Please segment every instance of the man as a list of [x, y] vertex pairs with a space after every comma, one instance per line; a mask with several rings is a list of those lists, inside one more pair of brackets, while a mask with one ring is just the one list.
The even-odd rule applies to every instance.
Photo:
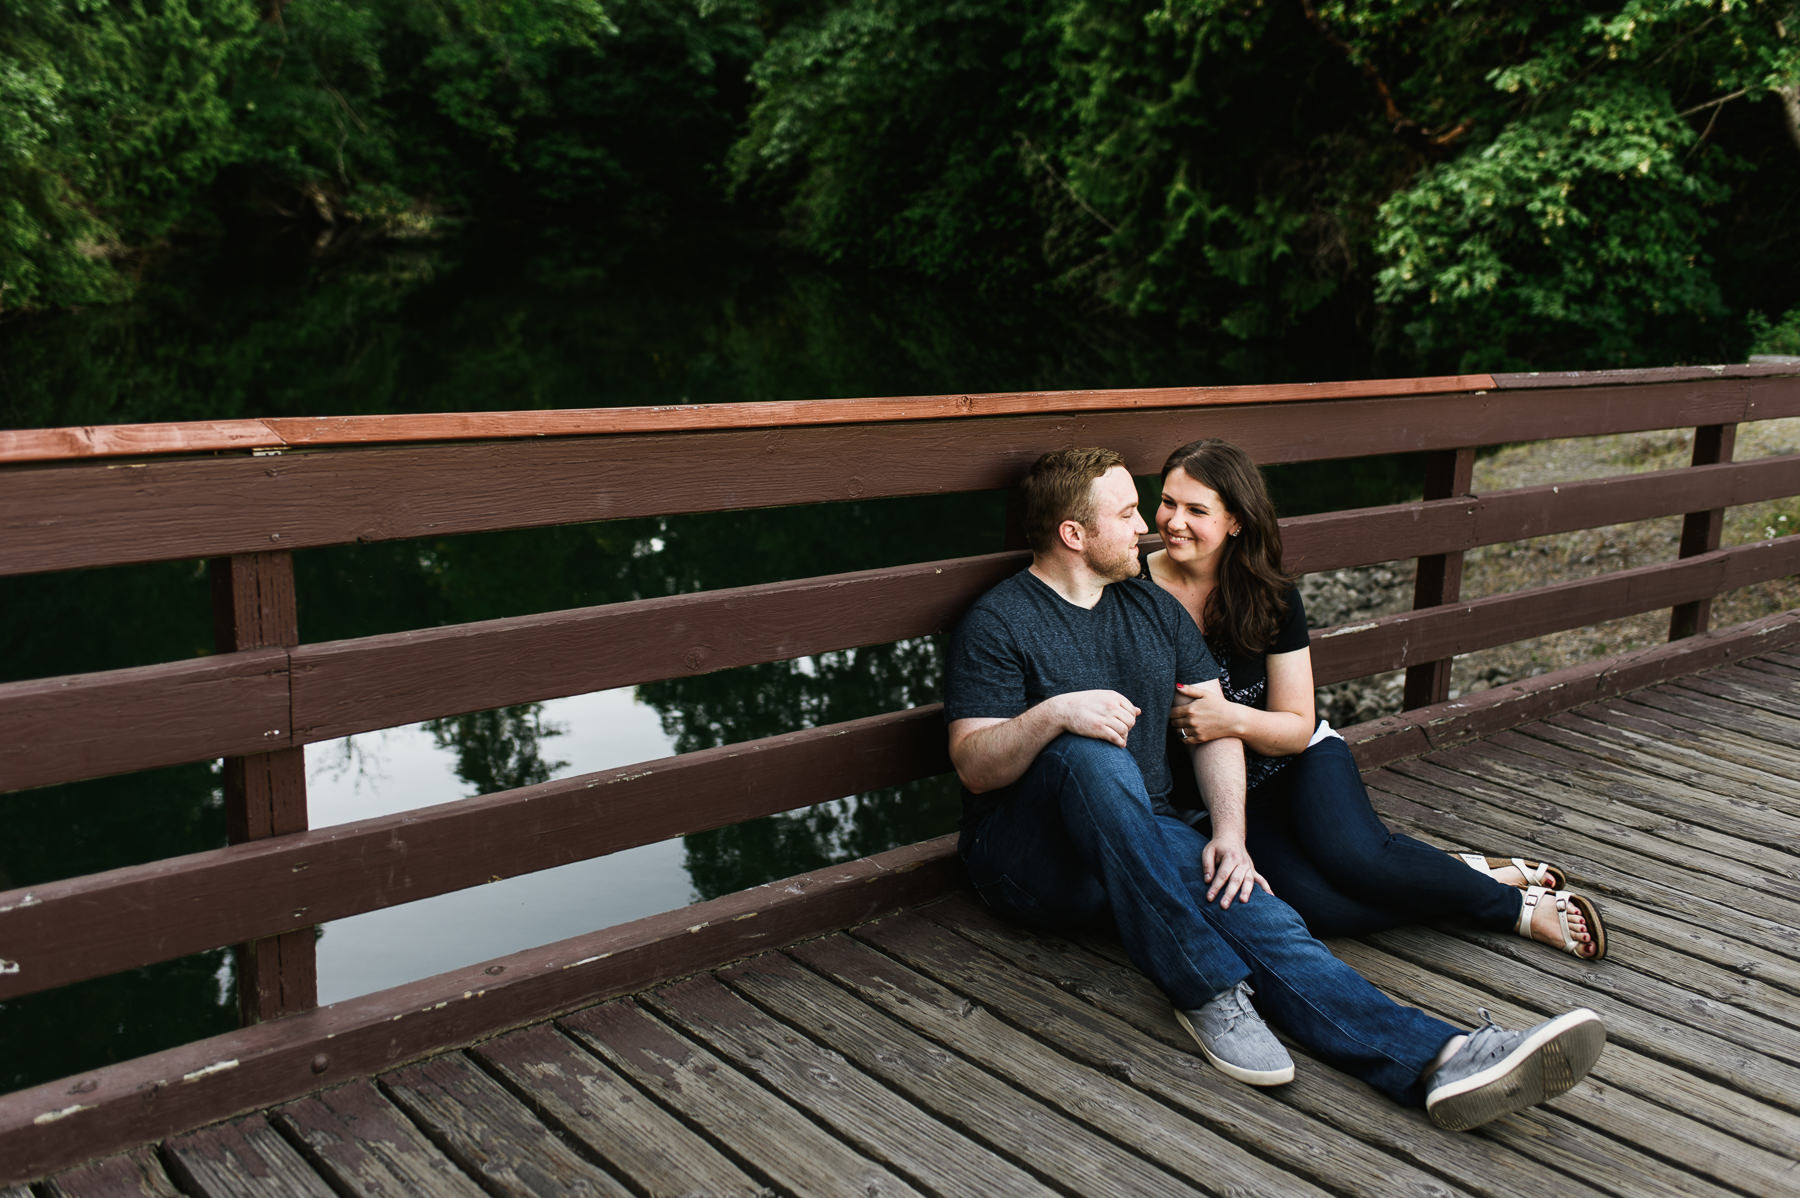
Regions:
[[1180, 602], [1138, 575], [1137, 538], [1146, 532], [1135, 485], [1119, 454], [1100, 448], [1047, 453], [1024, 480], [1024, 523], [1033, 563], [977, 600], [956, 631], [947, 666], [945, 703], [952, 760], [967, 792], [960, 851], [976, 889], [997, 910], [1026, 922], [1057, 929], [1109, 917], [1133, 961], [1163, 990], [1208, 1060], [1229, 1076], [1256, 1086], [1290, 1082], [1294, 1063], [1256, 1009], [1311, 1052], [1410, 1106], [1424, 1103], [1435, 1122], [1457, 1130], [1472, 1127], [1562, 1093], [1587, 1073], [1606, 1039], [1598, 1015], [1580, 1008], [1522, 1032], [1487, 1025], [1471, 1034], [1386, 997], [1307, 932], [1298, 915], [1269, 891], [1246, 850], [1242, 742], [1222, 738], [1191, 748], [1207, 816], [1191, 827], [1164, 800], [1171, 786], [1161, 716], [1183, 681], [1191, 694], [1218, 694], [1218, 669]]

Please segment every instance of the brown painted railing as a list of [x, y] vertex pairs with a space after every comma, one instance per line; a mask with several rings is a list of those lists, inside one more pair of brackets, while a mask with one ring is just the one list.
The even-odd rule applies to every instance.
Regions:
[[[0, 894], [0, 1000], [226, 945], [241, 946], [241, 1004], [248, 1021], [313, 1007], [312, 927], [323, 922], [946, 771], [938, 709], [903, 711], [308, 832], [302, 748], [309, 743], [451, 715], [925, 635], [946, 629], [976, 595], [1025, 561], [1016, 548], [981, 556], [321, 643], [303, 641], [305, 596], [295, 594], [291, 553], [320, 546], [691, 512], [1004, 488], [1043, 450], [1072, 443], [1113, 445], [1139, 474], [1153, 473], [1171, 447], [1199, 435], [1227, 436], [1269, 464], [1427, 451], [1425, 500], [1287, 520], [1288, 566], [1308, 571], [1418, 558], [1415, 611], [1315, 633], [1315, 668], [1321, 684], [1406, 668], [1408, 707], [1443, 700], [1455, 655], [1630, 614], [1671, 608], [1673, 636], [1704, 631], [1712, 596], [1800, 570], [1800, 537], [1720, 549], [1718, 512], [1735, 505], [1800, 494], [1800, 455], [1730, 463], [1733, 430], [1742, 422], [1800, 415], [1800, 366], [1740, 366], [1549, 376], [1480, 376], [1301, 386], [943, 397], [569, 412], [377, 417], [0, 432], [0, 575], [192, 558], [211, 561], [218, 652], [208, 658], [0, 685], [0, 792], [225, 757], [230, 847]], [[1668, 562], [1467, 602], [1458, 599], [1462, 552], [1478, 546], [1680, 513], [1687, 530]], [[1470, 467], [1477, 447], [1550, 438], [1672, 428], [1696, 430], [1693, 467], [1471, 496]]]

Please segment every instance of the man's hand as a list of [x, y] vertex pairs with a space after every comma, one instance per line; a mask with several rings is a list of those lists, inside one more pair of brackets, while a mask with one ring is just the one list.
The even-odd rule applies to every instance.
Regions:
[[1104, 740], [1121, 747], [1126, 747], [1128, 735], [1142, 711], [1115, 690], [1090, 690], [1062, 694], [1045, 701], [1046, 705], [1055, 704], [1061, 728], [1073, 734]]
[[1211, 903], [1217, 896], [1222, 909], [1228, 909], [1234, 900], [1247, 902], [1258, 885], [1267, 893], [1273, 894], [1267, 882], [1255, 868], [1243, 841], [1216, 836], [1205, 847], [1202, 854], [1203, 876], [1209, 884], [1207, 899]]

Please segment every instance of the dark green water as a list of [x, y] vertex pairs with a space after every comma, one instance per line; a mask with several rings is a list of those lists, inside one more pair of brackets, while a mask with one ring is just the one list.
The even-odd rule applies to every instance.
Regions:
[[[13, 428], [228, 417], [573, 407], [985, 391], [1309, 380], [1371, 374], [1362, 351], [1290, 353], [1119, 327], [1040, 303], [941, 292], [901, 280], [842, 276], [769, 253], [711, 247], [590, 259], [498, 246], [420, 245], [318, 260], [284, 246], [193, 260], [149, 286], [134, 305], [0, 324], [0, 426]], [[302, 640], [316, 641], [989, 551], [1001, 545], [1002, 497], [965, 496], [706, 515], [302, 552], [295, 557]], [[315, 826], [935, 701], [939, 645], [928, 639], [643, 686], [631, 691], [460, 717], [308, 748]], [[937, 778], [326, 927], [320, 939], [321, 997], [328, 1001], [939, 834], [955, 825], [955, 787]], [[181, 563], [0, 580], [0, 682], [182, 659], [210, 652], [208, 589], [201, 565]], [[23, 887], [224, 844], [216, 762], [0, 796], [0, 889]], [[0, 1004], [0, 1090], [12, 1089], [231, 1028], [229, 956], [223, 950]], [[1275, 482], [1288, 512], [1383, 499], [1412, 485], [1408, 464], [1377, 461], [1361, 471], [1287, 471]]]

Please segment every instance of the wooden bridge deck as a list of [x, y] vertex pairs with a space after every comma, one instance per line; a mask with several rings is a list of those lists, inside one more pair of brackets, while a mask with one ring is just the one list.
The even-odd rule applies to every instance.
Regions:
[[1682, 1196], [1800, 1194], [1800, 653], [1777, 653], [1575, 710], [1369, 774], [1378, 805], [1397, 826], [1447, 846], [1523, 852], [1559, 862], [1605, 908], [1613, 956], [1594, 966], [1509, 936], [1415, 928], [1333, 946], [1394, 996], [1466, 1025], [1482, 1005], [1513, 1026], [1577, 1004], [1603, 1014], [1611, 1040], [1591, 1078], [1556, 1102], [1459, 1136], [1304, 1056], [1294, 1085], [1265, 1092], [1232, 1083], [1203, 1064], [1155, 991], [1109, 945], [1033, 937], [997, 922], [965, 895], [622, 999], [76, 1170], [4, 1194], [831, 1194], [1417, 1194]]

